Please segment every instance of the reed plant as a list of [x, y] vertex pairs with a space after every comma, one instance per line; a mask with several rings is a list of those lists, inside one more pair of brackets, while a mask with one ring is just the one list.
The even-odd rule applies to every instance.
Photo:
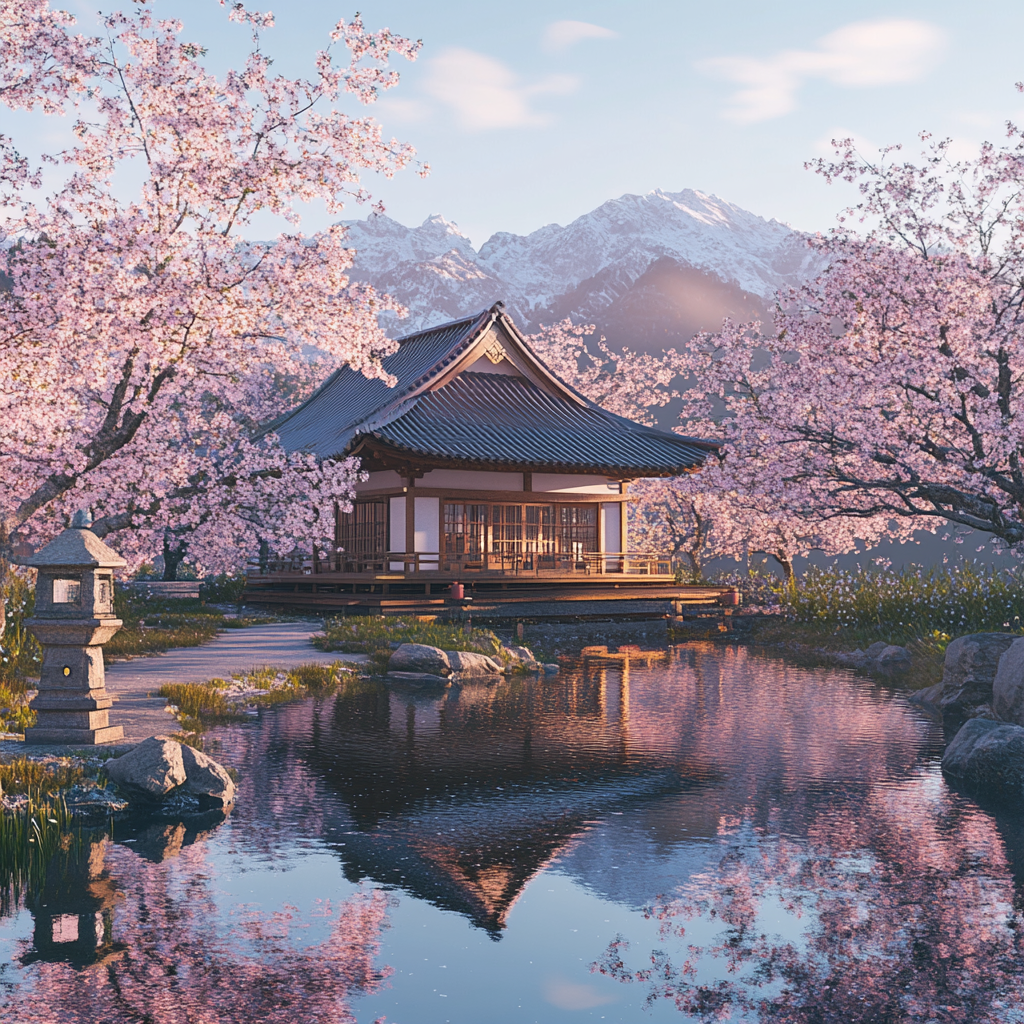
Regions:
[[21, 904], [25, 893], [42, 887], [49, 871], [61, 871], [61, 857], [69, 860], [78, 856], [83, 845], [95, 838], [96, 830], [84, 830], [76, 822], [61, 795], [46, 797], [34, 791], [18, 806], [0, 812], [0, 917], [6, 917]]

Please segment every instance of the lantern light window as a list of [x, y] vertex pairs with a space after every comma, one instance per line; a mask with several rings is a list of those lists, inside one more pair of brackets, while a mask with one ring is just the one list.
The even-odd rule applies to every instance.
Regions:
[[53, 584], [53, 604], [76, 604], [80, 602], [81, 592], [81, 582], [78, 580], [66, 579], [54, 579]]

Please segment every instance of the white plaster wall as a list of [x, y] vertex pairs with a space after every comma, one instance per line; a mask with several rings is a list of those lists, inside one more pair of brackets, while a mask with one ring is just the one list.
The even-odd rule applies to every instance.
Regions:
[[603, 551], [618, 552], [622, 550], [620, 507], [618, 503], [602, 503], [601, 512], [604, 541], [605, 541]]
[[484, 489], [489, 490], [523, 491], [523, 477], [521, 473], [510, 473], [440, 469], [436, 469], [428, 472], [415, 482], [417, 487], [443, 487], [455, 489], [474, 490]]
[[611, 481], [604, 476], [583, 474], [556, 474], [534, 473], [532, 477], [534, 492], [543, 492], [599, 494], [619, 493], [619, 481]]
[[404, 482], [397, 472], [393, 470], [377, 471], [369, 473], [367, 481], [359, 481], [356, 485], [356, 492], [404, 486]]
[[[405, 536], [406, 528], [406, 496], [395, 496], [390, 499], [389, 532], [389, 551], [404, 552], [406, 544]], [[390, 571], [402, 571], [404, 567], [402, 562], [393, 562], [389, 564]]]
[[[415, 515], [415, 552], [438, 553], [440, 548], [439, 533], [439, 511], [440, 499], [432, 497], [416, 497], [414, 501]], [[425, 570], [438, 568], [436, 558], [429, 561], [420, 560], [420, 567]]]

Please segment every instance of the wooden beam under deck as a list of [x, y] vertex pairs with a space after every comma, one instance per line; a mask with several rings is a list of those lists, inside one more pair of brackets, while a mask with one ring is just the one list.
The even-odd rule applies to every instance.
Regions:
[[496, 578], [476, 580], [466, 591], [471, 600], [464, 603], [453, 602], [446, 594], [454, 576], [440, 573], [422, 574], [407, 577], [397, 574], [317, 574], [283, 573], [272, 576], [251, 577], [243, 598], [246, 603], [356, 614], [421, 614], [460, 615], [484, 618], [540, 617], [557, 619], [583, 616], [659, 618], [677, 606], [716, 607], [727, 605], [731, 587], [675, 585], [670, 578], [625, 579], [572, 577], [541, 579]]

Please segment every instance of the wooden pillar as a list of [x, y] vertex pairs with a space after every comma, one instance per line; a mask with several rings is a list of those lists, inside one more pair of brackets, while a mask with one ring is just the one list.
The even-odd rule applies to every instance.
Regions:
[[[628, 501], [624, 500], [620, 506], [621, 523], [620, 538], [621, 548], [622, 552], [627, 552], [629, 547], [628, 536]], [[625, 496], [628, 490], [628, 481], [623, 480], [621, 486], [622, 494]]]
[[[415, 507], [414, 478], [410, 475], [406, 480], [406, 511], [405, 534], [405, 554], [411, 554], [415, 548]], [[406, 562], [405, 572], [415, 571], [415, 566], [410, 567], [410, 563]]]

